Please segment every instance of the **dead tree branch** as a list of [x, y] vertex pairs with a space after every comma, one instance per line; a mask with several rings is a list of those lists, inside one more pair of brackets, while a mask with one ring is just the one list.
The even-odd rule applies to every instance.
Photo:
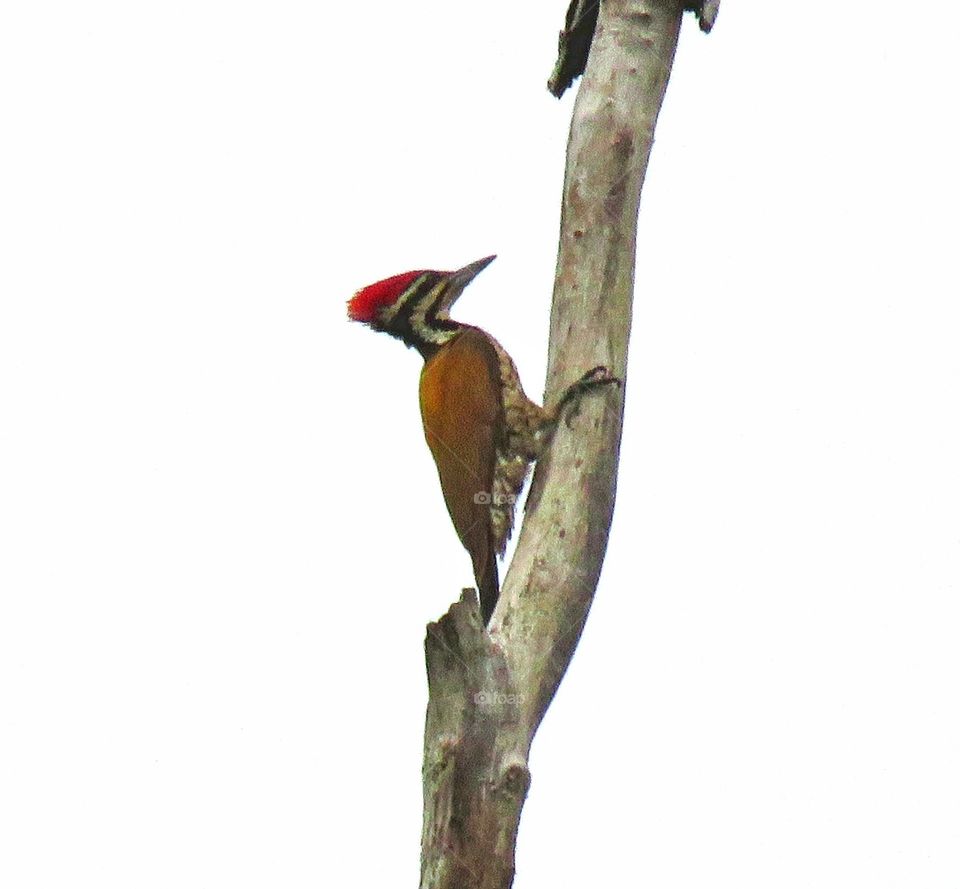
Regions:
[[[512, 884], [517, 829], [530, 778], [527, 762], [532, 739], [574, 653], [598, 582], [614, 507], [624, 391], [611, 385], [584, 399], [570, 425], [560, 425], [548, 455], [538, 464], [516, 552], [488, 632], [482, 627], [475, 594], [471, 590], [428, 630], [425, 644], [430, 696], [425, 736], [421, 889], [506, 889]], [[598, 364], [625, 380], [631, 316], [638, 207], [656, 122], [671, 71], [682, 15], [680, 0], [603, 0], [572, 120], [564, 188], [559, 254], [551, 318], [546, 403], [554, 401], [568, 384]]]

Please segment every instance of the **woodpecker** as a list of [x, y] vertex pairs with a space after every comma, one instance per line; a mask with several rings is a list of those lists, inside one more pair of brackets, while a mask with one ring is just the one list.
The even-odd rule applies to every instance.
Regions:
[[621, 383], [603, 367], [595, 367], [569, 387], [553, 408], [542, 408], [525, 396], [514, 362], [496, 339], [482, 329], [450, 319], [449, 311], [467, 286], [496, 256], [488, 256], [452, 272], [417, 270], [398, 274], [362, 288], [348, 301], [348, 318], [395, 337], [419, 352], [425, 362], [420, 377], [420, 407], [426, 441], [436, 463], [444, 499], [458, 537], [471, 557], [484, 623], [489, 622], [499, 596], [497, 556], [502, 556], [513, 527], [515, 505], [532, 463], [543, 453], [564, 410], [590, 388], [609, 383]]

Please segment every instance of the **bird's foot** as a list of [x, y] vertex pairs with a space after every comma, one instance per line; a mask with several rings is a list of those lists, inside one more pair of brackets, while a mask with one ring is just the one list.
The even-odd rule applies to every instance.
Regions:
[[[608, 384], [613, 384], [619, 387], [622, 386], [623, 381], [619, 378], [612, 375], [608, 368], [602, 365], [598, 365], [587, 372], [575, 383], [569, 387], [561, 398], [557, 408], [557, 416], [562, 415], [569, 407], [575, 407], [583, 395], [592, 390]], [[569, 428], [572, 416], [567, 414], [567, 424]]]

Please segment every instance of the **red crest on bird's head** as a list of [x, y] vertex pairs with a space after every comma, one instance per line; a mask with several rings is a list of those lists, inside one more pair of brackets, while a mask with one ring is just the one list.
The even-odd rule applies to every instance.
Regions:
[[422, 270], [415, 270], [398, 274], [374, 283], [357, 291], [348, 303], [348, 315], [351, 320], [367, 323], [374, 321], [384, 307], [391, 305], [400, 297], [419, 276], [426, 273]]

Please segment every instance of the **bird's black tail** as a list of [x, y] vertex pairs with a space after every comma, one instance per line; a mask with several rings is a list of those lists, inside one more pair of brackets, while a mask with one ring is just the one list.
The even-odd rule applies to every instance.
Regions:
[[488, 557], [484, 565], [475, 565], [475, 577], [478, 587], [481, 615], [485, 625], [489, 623], [499, 597], [499, 580], [496, 554], [491, 546], [488, 551]]

